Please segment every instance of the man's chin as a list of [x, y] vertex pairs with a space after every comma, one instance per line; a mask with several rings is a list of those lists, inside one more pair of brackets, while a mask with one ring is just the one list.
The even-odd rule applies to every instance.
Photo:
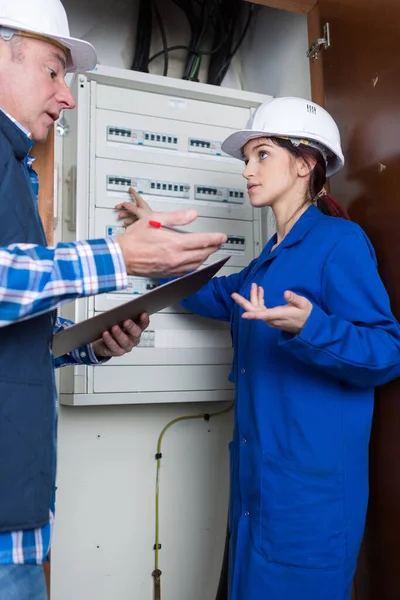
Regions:
[[42, 143], [46, 141], [50, 132], [53, 128], [53, 126], [49, 127], [51, 128], [46, 128], [44, 127], [32, 132], [31, 137], [34, 143]]

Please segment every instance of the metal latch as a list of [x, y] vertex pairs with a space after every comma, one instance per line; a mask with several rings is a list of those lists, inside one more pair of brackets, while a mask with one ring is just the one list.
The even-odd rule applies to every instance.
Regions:
[[318, 38], [312, 45], [309, 49], [307, 53], [307, 57], [314, 60], [314, 61], [318, 59], [319, 52], [323, 49], [327, 49], [331, 46], [330, 39], [330, 28], [329, 23], [326, 23], [324, 27], [323, 33], [324, 37], [322, 38]]

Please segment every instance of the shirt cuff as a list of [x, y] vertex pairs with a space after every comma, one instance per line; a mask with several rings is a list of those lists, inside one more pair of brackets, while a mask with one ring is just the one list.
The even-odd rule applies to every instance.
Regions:
[[114, 237], [106, 237], [108, 238], [78, 242], [74, 245], [78, 255], [82, 271], [83, 289], [83, 295], [93, 295], [110, 291], [112, 289], [116, 291], [126, 288], [128, 283], [126, 267], [121, 249], [118, 243]]
[[310, 314], [301, 330], [297, 335], [287, 332], [281, 332], [281, 338], [278, 343], [282, 346], [286, 346], [293, 347], [306, 345], [315, 347], [315, 340], [317, 335], [321, 330], [322, 328], [326, 327], [326, 322], [327, 314], [317, 305], [314, 304]]
[[109, 358], [99, 359], [97, 358], [93, 349], [93, 345], [89, 344], [81, 347], [71, 352], [70, 356], [79, 364], [91, 366], [103, 364], [109, 360]]

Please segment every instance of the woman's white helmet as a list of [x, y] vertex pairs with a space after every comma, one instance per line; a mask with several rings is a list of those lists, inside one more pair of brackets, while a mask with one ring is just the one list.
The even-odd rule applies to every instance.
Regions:
[[243, 148], [248, 141], [260, 137], [275, 137], [288, 139], [296, 145], [302, 143], [318, 149], [324, 155], [327, 165], [327, 175], [331, 176], [344, 166], [344, 158], [341, 146], [340, 134], [337, 125], [328, 112], [318, 105], [306, 99], [291, 97], [271, 98], [258, 107], [248, 122], [245, 129], [236, 132], [228, 137], [222, 144], [222, 151], [236, 158], [243, 159]]
[[4, 39], [10, 39], [12, 35], [18, 33], [22, 35], [26, 34], [53, 42], [68, 50], [67, 72], [83, 72], [93, 69], [97, 61], [96, 51], [91, 44], [85, 41], [70, 37], [68, 21], [65, 10], [60, 0], [0, 0], [0, 33]]

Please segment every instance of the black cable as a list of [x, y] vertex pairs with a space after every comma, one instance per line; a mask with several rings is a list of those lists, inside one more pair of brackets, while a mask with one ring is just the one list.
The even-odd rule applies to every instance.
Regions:
[[[159, 27], [162, 40], [163, 48], [162, 54], [164, 54], [164, 66], [163, 75], [167, 77], [168, 71], [168, 64], [169, 60], [166, 34], [165, 29], [161, 15], [159, 9], [155, 0], [152, 0], [152, 4], [156, 18], [158, 22]], [[148, 58], [147, 63], [147, 69], [150, 62]]]
[[[197, 60], [196, 66], [190, 77], [192, 79], [198, 80], [197, 78], [200, 68], [202, 57], [205, 55], [202, 53], [199, 54], [201, 41], [208, 30], [210, 23], [215, 29], [214, 20], [215, 14], [220, 22], [222, 30], [224, 29], [223, 24], [222, 18], [219, 11], [220, 0], [208, 0], [211, 3], [209, 8], [206, 0], [205, 1], [204, 6], [205, 8], [203, 12], [203, 25], [199, 37], [198, 46], [197, 44], [196, 51], [197, 51], [199, 60]], [[220, 48], [222, 48], [226, 37], [226, 33], [221, 39], [217, 47], [213, 50], [212, 55], [218, 52]]]
[[228, 55], [223, 63], [217, 72], [213, 77], [213, 81], [208, 81], [208, 83], [212, 83], [216, 85], [220, 85], [225, 75], [228, 68], [233, 57], [236, 53], [243, 42], [249, 28], [252, 19], [254, 8], [254, 4], [249, 6], [248, 14], [245, 26], [236, 44], [233, 49]]
[[147, 64], [150, 51], [152, 23], [152, 15], [151, 4], [146, 0], [140, 0], [137, 19], [136, 38], [134, 57], [131, 68], [133, 70], [144, 72], [148, 72]]
[[[191, 0], [173, 0], [176, 5], [183, 11], [188, 21], [190, 28], [190, 38], [188, 46], [189, 48], [193, 48], [196, 38], [197, 31], [198, 25], [198, 18], [194, 8]], [[188, 67], [188, 62], [189, 58], [188, 55], [185, 62], [184, 72], [185, 74]], [[202, 5], [201, 1], [197, 0], [197, 4]]]
[[[199, 25], [200, 19], [204, 19], [204, 13], [206, 0], [203, 1], [199, 6], [201, 10], [200, 15], [196, 14], [195, 8], [190, 1], [192, 13], [195, 15], [194, 21], [194, 25], [191, 31], [191, 39], [189, 45], [191, 47], [198, 48], [200, 35], [200, 29]], [[183, 75], [183, 79], [190, 79], [193, 70], [194, 64], [199, 55], [192, 52], [189, 52], [187, 57]]]
[[203, 2], [200, 19], [202, 23], [200, 31], [197, 36], [195, 48], [189, 59], [187, 69], [188, 69], [187, 76], [188, 80], [197, 80], [197, 75], [199, 71], [201, 60], [201, 54], [199, 54], [200, 47], [207, 27], [208, 21], [208, 5], [207, 0], [204, 0]]
[[[198, 54], [203, 56], [212, 55], [218, 52], [222, 46], [225, 40], [221, 40], [217, 46], [217, 47], [209, 51], [201, 50], [196, 50], [196, 48], [192, 48], [188, 46], [182, 45], [171, 46], [166, 49], [168, 53], [173, 51], [180, 50], [186, 50], [189, 52], [194, 52]], [[165, 53], [165, 49], [159, 51], [153, 55], [149, 58], [148, 63], [149, 64], [154, 60]]]
[[221, 0], [219, 4], [219, 13], [221, 20], [215, 25], [214, 41], [224, 37], [224, 43], [218, 53], [211, 57], [209, 64], [208, 71], [207, 82], [213, 84], [215, 83], [215, 74], [219, 71], [221, 66], [226, 60], [231, 48], [238, 16], [239, 6], [242, 2], [241, 0]]
[[[149, 66], [151, 62], [160, 56], [164, 56], [164, 64], [163, 75], [167, 77], [169, 62], [169, 53], [178, 50], [187, 50], [187, 55], [183, 75], [183, 79], [197, 80], [203, 56], [210, 56], [207, 82], [216, 85], [220, 85], [232, 59], [242, 43], [250, 26], [254, 5], [250, 6], [245, 26], [237, 42], [233, 44], [242, 6], [242, 0], [172, 0], [176, 6], [184, 12], [190, 28], [190, 42], [186, 45], [177, 45], [168, 47], [165, 26], [156, 0], [139, 0], [135, 53], [131, 68], [138, 71], [149, 72]], [[153, 20], [153, 13], [159, 27], [163, 49], [150, 56], [150, 52]], [[204, 45], [204, 39], [211, 27], [214, 31], [214, 40], [211, 50], [201, 50]]]

